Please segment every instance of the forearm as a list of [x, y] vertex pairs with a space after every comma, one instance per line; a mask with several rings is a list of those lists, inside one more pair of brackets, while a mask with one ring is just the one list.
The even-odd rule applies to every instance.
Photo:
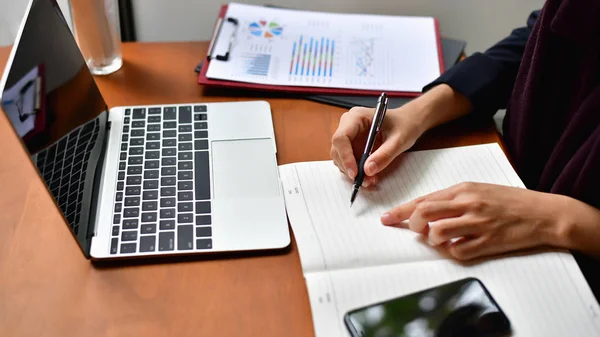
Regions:
[[553, 201], [548, 209], [552, 209], [551, 211], [555, 220], [554, 229], [550, 238], [550, 245], [578, 251], [584, 254], [600, 260], [600, 210], [576, 199], [560, 195], [552, 195]]
[[472, 109], [471, 104], [467, 98], [454, 90], [448, 84], [441, 84], [432, 88], [421, 96], [402, 107], [397, 109], [403, 113], [412, 114], [410, 119], [416, 122], [415, 124], [419, 126], [421, 134], [430, 129], [437, 126], [456, 119], [468, 114]]

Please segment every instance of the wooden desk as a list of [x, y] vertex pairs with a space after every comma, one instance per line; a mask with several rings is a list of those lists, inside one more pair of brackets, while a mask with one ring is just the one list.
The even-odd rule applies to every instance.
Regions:
[[[0, 336], [237, 336], [313, 336], [313, 330], [309, 302], [302, 274], [297, 248], [294, 243], [286, 252], [264, 256], [230, 256], [217, 259], [197, 259], [175, 263], [116, 266], [96, 266], [84, 258], [10, 127], [4, 114], [0, 114], [0, 278]], [[246, 100], [260, 98], [227, 96], [221, 91], [219, 96], [206, 96], [204, 89], [196, 84], [193, 69], [206, 50], [207, 43], [182, 43], [148, 44], [124, 44], [124, 66], [119, 72], [96, 80], [109, 106], [125, 105]], [[267, 97], [272, 107], [280, 164], [300, 161], [329, 159], [330, 138], [337, 126], [342, 109], [299, 99]], [[498, 137], [491, 122], [484, 127], [458, 122], [433, 131], [415, 147], [420, 149], [498, 141]], [[0, 49], [0, 63], [2, 69], [8, 55], [8, 49]]]

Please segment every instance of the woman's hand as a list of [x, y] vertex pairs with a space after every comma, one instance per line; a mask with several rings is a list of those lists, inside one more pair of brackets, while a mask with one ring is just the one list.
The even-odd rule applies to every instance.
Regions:
[[[391, 163], [394, 158], [411, 147], [424, 130], [411, 118], [411, 114], [405, 108], [391, 109], [386, 114], [382, 126], [374, 145], [374, 150], [365, 163], [365, 178], [362, 185], [367, 186], [375, 184], [378, 180], [377, 174]], [[357, 160], [363, 153], [374, 114], [375, 109], [356, 107], [342, 115], [339, 126], [332, 138], [332, 145], [330, 153], [334, 163], [351, 181], [358, 173]]]
[[445, 250], [456, 259], [465, 260], [533, 247], [550, 245], [557, 246], [564, 242], [566, 219], [563, 212], [570, 201], [566, 197], [519, 188], [481, 183], [462, 183], [416, 199], [392, 209], [383, 215], [381, 220], [384, 225], [406, 227], [402, 222], [408, 219], [408, 228], [413, 231], [425, 235], [431, 243]]
[[[364, 168], [366, 174], [363, 185], [367, 186], [375, 184], [378, 180], [377, 174], [387, 167], [394, 158], [411, 147], [422, 134], [429, 129], [467, 114], [471, 109], [471, 104], [466, 98], [445, 84], [440, 84], [431, 89], [426, 93], [399, 108], [388, 110], [383, 122], [382, 128], [374, 145], [374, 150], [366, 162]], [[343, 114], [338, 127], [332, 138], [332, 145], [330, 153], [334, 163], [351, 181], [358, 174], [357, 161], [362, 155], [374, 113], [374, 109], [356, 107]]]

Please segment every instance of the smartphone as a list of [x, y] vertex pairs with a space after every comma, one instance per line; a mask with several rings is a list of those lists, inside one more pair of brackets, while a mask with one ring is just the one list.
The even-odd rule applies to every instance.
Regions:
[[509, 336], [511, 332], [511, 326], [509, 320], [481, 281], [475, 278], [465, 278], [407, 295], [353, 310], [347, 313], [344, 318], [345, 324], [352, 337], [407, 337], [420, 336], [443, 337], [494, 337]]

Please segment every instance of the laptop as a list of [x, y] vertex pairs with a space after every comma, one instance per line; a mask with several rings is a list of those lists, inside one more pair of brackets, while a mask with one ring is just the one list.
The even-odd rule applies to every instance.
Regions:
[[135, 258], [168, 255], [250, 251], [285, 248], [291, 243], [282, 188], [279, 180], [273, 124], [269, 104], [262, 101], [222, 103], [183, 103], [145, 106], [127, 106], [108, 108], [65, 21], [55, 0], [31, 0], [0, 83], [0, 100], [3, 109], [44, 182], [85, 256], [91, 259]]

